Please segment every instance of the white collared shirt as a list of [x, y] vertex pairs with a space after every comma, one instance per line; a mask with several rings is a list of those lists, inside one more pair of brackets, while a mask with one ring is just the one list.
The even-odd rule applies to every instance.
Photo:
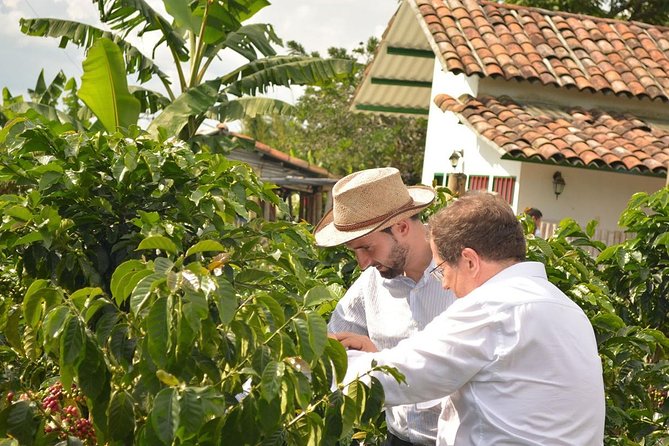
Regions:
[[[378, 364], [396, 367], [406, 378], [406, 384], [398, 384], [390, 375], [374, 374], [382, 383], [388, 405], [413, 403], [449, 395], [459, 418], [455, 445], [540, 445], [590, 446], [603, 444], [605, 405], [601, 363], [592, 326], [583, 311], [548, 280], [543, 265], [535, 262], [523, 262], [505, 269], [466, 296], [458, 300], [441, 315], [435, 318], [424, 330], [390, 349], [362, 355], [350, 365], [346, 381], [367, 370], [373, 358]], [[446, 410], [440, 421], [440, 435], [453, 428]]]
[[[331, 317], [328, 327], [329, 332], [340, 332], [347, 331], [367, 335], [379, 350], [394, 347], [402, 340], [425, 328], [427, 324], [454, 302], [456, 297], [450, 292], [443, 289], [440, 283], [428, 273], [435, 266], [432, 262], [417, 283], [407, 276], [399, 276], [393, 279], [383, 279], [376, 268], [367, 268], [354, 283], [339, 302]], [[436, 440], [437, 426], [440, 409], [438, 404], [428, 407], [412, 404], [387, 408], [386, 413], [387, 426], [394, 435], [416, 444], [434, 445]]]

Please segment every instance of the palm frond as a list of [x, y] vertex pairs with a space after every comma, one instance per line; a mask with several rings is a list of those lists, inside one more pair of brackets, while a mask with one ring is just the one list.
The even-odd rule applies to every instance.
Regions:
[[21, 19], [21, 30], [25, 35], [60, 38], [60, 47], [65, 48], [69, 42], [86, 49], [90, 48], [98, 38], [108, 38], [118, 45], [123, 52], [127, 69], [130, 74], [136, 73], [140, 82], [146, 82], [155, 75], [165, 82], [170, 83], [167, 75], [158, 68], [150, 58], [144, 55], [135, 47], [129, 43], [120, 36], [93, 26], [78, 22], [58, 19]]
[[185, 40], [169, 22], [159, 14], [144, 0], [94, 0], [98, 5], [101, 20], [109, 25], [115, 30], [123, 30], [123, 38], [127, 37], [130, 32], [136, 28], [139, 36], [151, 31], [160, 31], [162, 35], [155, 47], [164, 41], [179, 61], [187, 61], [189, 56]]
[[352, 74], [356, 66], [355, 61], [348, 59], [325, 59], [295, 55], [291, 56], [277, 56], [269, 57], [248, 63], [221, 78], [223, 84], [228, 86], [225, 91], [236, 96], [247, 94], [265, 93], [270, 86], [311, 85], [320, 85]]

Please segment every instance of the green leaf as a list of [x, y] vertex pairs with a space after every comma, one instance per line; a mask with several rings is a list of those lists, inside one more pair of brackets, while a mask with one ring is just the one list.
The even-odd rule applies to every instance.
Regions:
[[199, 17], [194, 16], [191, 12], [188, 3], [181, 0], [163, 0], [166, 10], [175, 20], [178, 27], [184, 28], [196, 34], [199, 30], [201, 21]]
[[65, 325], [65, 320], [70, 313], [68, 307], [64, 306], [59, 306], [50, 310], [46, 316], [44, 322], [44, 328], [43, 330], [45, 338], [45, 343], [56, 338], [63, 332]]
[[198, 253], [210, 251], [218, 252], [222, 252], [227, 249], [220, 243], [213, 240], [203, 240], [192, 246], [186, 251], [185, 257], [188, 257], [193, 254]]
[[20, 309], [11, 309], [8, 314], [6, 323], [3, 329], [3, 333], [9, 345], [18, 351], [22, 351], [22, 336], [24, 328], [24, 324]]
[[5, 210], [4, 209], [4, 214], [14, 218], [25, 222], [29, 221], [33, 218], [33, 214], [24, 206], [13, 206]]
[[42, 233], [34, 231], [36, 232], [31, 232], [29, 233], [24, 236], [18, 238], [13, 244], [13, 246], [19, 246], [26, 245], [39, 241], [43, 240], [43, 238]]
[[30, 326], [35, 327], [39, 321], [42, 309], [42, 297], [40, 291], [44, 289], [48, 284], [47, 280], [39, 279], [33, 282], [28, 289], [22, 303], [22, 308], [26, 321]]
[[261, 381], [261, 389], [262, 395], [265, 400], [270, 401], [276, 397], [280, 389], [285, 371], [285, 365], [283, 362], [271, 361], [265, 368], [262, 374]]
[[83, 328], [79, 320], [76, 316], [68, 318], [60, 340], [60, 361], [61, 367], [68, 366], [72, 366], [82, 359], [83, 356], [84, 336]]
[[104, 294], [103, 290], [98, 287], [86, 287], [78, 290], [69, 295], [69, 299], [75, 306], [78, 310], [83, 312], [89, 304], [92, 305], [100, 305], [104, 304], [107, 300], [101, 299], [93, 301], [91, 300], [95, 298]]
[[223, 85], [228, 85], [226, 91], [236, 96], [247, 94], [265, 93], [270, 86], [315, 85], [345, 76], [350, 75], [354, 69], [356, 63], [350, 59], [325, 59], [303, 56], [289, 55], [291, 56], [272, 56], [251, 62], [240, 67], [220, 79]]
[[654, 241], [653, 239], [652, 246], [654, 247], [658, 247], [656, 246], [662, 245], [669, 249], [669, 232], [664, 232], [656, 237]]
[[124, 262], [115, 269], [111, 277], [110, 288], [112, 296], [119, 305], [127, 296], [131, 290], [124, 297], [122, 292], [125, 288], [127, 283], [127, 278], [125, 277], [128, 273], [147, 268], [146, 267], [145, 263], [138, 260], [129, 260]]
[[106, 416], [110, 393], [111, 388], [109, 374], [105, 360], [99, 347], [92, 338], [86, 336], [85, 341], [84, 354], [76, 368], [79, 386], [86, 397], [95, 402], [88, 407], [93, 413], [94, 418], [99, 416], [101, 418], [95, 421], [103, 426], [107, 425], [103, 415]]
[[25, 295], [22, 307], [26, 321], [31, 327], [36, 327], [39, 323], [44, 311], [48, 311], [53, 305], [62, 302], [63, 298], [62, 293], [58, 290], [53, 288], [47, 287], [48, 282], [44, 280], [36, 280], [31, 285]]
[[329, 337], [324, 352], [328, 356], [334, 367], [336, 379], [336, 383], [341, 383], [345, 376], [347, 368], [348, 360], [345, 348], [343, 346], [340, 342]]
[[95, 327], [96, 339], [100, 345], [106, 345], [107, 341], [120, 317], [120, 314], [116, 312], [105, 312], [98, 320]]
[[249, 118], [253, 118], [257, 116], [277, 115], [284, 116], [289, 116], [295, 112], [294, 106], [282, 100], [263, 97], [244, 97], [232, 100], [213, 108], [209, 116], [211, 118], [225, 121], [230, 120]]
[[342, 433], [343, 424], [342, 421], [342, 406], [344, 401], [342, 392], [338, 390], [330, 394], [325, 415], [323, 435], [323, 444], [336, 444]]
[[309, 330], [309, 341], [313, 352], [316, 357], [320, 357], [324, 350], [328, 340], [327, 331], [327, 325], [324, 319], [319, 314], [311, 312], [306, 313]]
[[187, 387], [183, 392], [180, 399], [180, 407], [179, 414], [180, 426], [177, 432], [177, 436], [183, 441], [191, 438], [198, 433], [204, 422], [208, 419], [208, 415], [205, 414], [203, 398], [197, 392]]
[[240, 26], [236, 31], [227, 33], [224, 37], [226, 39], [220, 44], [224, 48], [228, 48], [238, 53], [248, 60], [256, 60], [258, 51], [264, 56], [274, 56], [276, 52], [272, 44], [282, 45], [282, 41], [277, 37], [272, 26], [260, 23]]
[[137, 250], [151, 249], [152, 250], [158, 249], [173, 254], [177, 254], [177, 248], [175, 244], [168, 238], [164, 236], [159, 236], [150, 236], [144, 239], [138, 246]]
[[131, 395], [125, 391], [117, 391], [112, 395], [107, 413], [107, 421], [108, 423], [107, 430], [109, 437], [113, 440], [125, 441], [132, 438], [135, 427], [135, 422], [134, 401]]
[[216, 102], [219, 95], [218, 91], [221, 84], [220, 79], [215, 79], [203, 83], [184, 92], [178, 97], [168, 106], [152, 121], [147, 130], [152, 136], [157, 136], [159, 129], [163, 129], [167, 134], [174, 135], [179, 134], [181, 130], [188, 122], [190, 117], [204, 114]]
[[171, 346], [170, 328], [171, 324], [171, 309], [168, 301], [168, 297], [160, 297], [154, 301], [149, 310], [146, 320], [146, 329], [149, 353], [155, 364], [161, 367], [165, 367], [167, 359], [168, 352]]
[[218, 277], [218, 286], [215, 295], [215, 302], [219, 313], [219, 317], [223, 326], [227, 325], [231, 322], [238, 307], [238, 302], [235, 290], [229, 282], [221, 277]]
[[332, 293], [330, 289], [324, 286], [317, 286], [312, 288], [305, 294], [304, 301], [304, 307], [310, 308], [319, 305], [320, 303], [332, 300], [336, 298]]
[[126, 129], [137, 123], [139, 115], [139, 101], [129, 93], [126, 77], [126, 70], [121, 51], [117, 45], [109, 39], [101, 38], [95, 42], [89, 50], [86, 58], [83, 64], [84, 74], [82, 78], [82, 83], [77, 95], [91, 110], [96, 115], [107, 131], [111, 133], [115, 132], [120, 128]]
[[293, 320], [293, 322], [297, 336], [300, 354], [307, 362], [311, 362], [314, 357], [313, 349], [312, 349], [310, 341], [309, 325], [305, 319], [297, 318]]
[[130, 300], [130, 309], [134, 314], [138, 314], [144, 307], [158, 282], [165, 280], [165, 274], [153, 273], [139, 280], [132, 293]]
[[156, 396], [153, 403], [153, 408], [150, 413], [150, 422], [159, 440], [165, 445], [169, 445], [173, 443], [180, 421], [180, 414], [177, 390], [172, 387], [161, 390]]
[[284, 324], [285, 320], [284, 310], [282, 306], [271, 296], [264, 294], [259, 294], [256, 296], [256, 300], [265, 307], [266, 307], [269, 312], [271, 316], [270, 324], [272, 330], [277, 329]]
[[153, 268], [156, 273], [160, 273], [165, 274], [172, 270], [174, 266], [174, 262], [166, 258], [162, 257], [159, 257], [154, 260], [154, 268]]
[[366, 405], [363, 413], [361, 417], [361, 422], [363, 422], [376, 418], [383, 408], [384, 395], [383, 388], [378, 379], [371, 377], [371, 384]]
[[33, 412], [29, 401], [19, 401], [9, 405], [0, 413], [0, 429], [12, 437], [18, 440], [21, 445], [32, 445], [35, 434], [40, 421]]
[[149, 268], [137, 271], [131, 271], [122, 277], [119, 286], [119, 290], [115, 300], [119, 306], [132, 294], [139, 283], [145, 278], [154, 274]]

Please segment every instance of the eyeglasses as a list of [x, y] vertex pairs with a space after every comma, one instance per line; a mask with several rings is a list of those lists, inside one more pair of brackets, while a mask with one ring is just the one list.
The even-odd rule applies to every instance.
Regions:
[[431, 269], [429, 273], [436, 279], [441, 282], [443, 281], [444, 277], [443, 273], [443, 269], [439, 268], [447, 261], [442, 261], [441, 263], [436, 266], [432, 269]]

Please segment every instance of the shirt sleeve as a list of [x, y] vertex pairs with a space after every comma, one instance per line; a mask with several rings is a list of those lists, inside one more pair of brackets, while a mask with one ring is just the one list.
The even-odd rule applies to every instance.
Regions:
[[328, 331], [332, 333], [345, 332], [352, 332], [369, 336], [366, 314], [364, 293], [366, 278], [363, 274], [354, 282], [342, 298], [337, 304], [328, 324]]
[[356, 376], [361, 376], [369, 371], [372, 360], [378, 364], [397, 368], [404, 376], [407, 383], [398, 383], [391, 375], [380, 372], [371, 373], [383, 384], [386, 406], [417, 403], [447, 396], [458, 390], [482, 369], [494, 361], [497, 341], [495, 321], [483, 308], [469, 311], [447, 311], [433, 320], [424, 330], [400, 342], [396, 347], [362, 355], [351, 362], [344, 382], [351, 382]]

